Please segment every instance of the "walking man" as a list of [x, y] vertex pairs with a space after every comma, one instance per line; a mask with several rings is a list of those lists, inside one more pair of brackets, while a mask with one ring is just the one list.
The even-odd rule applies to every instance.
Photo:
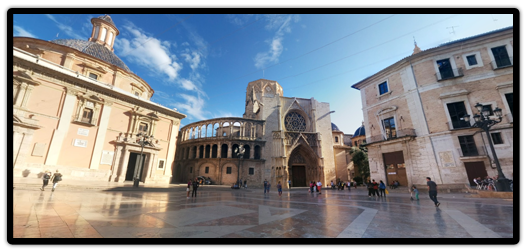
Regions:
[[288, 181], [289, 189], [291, 189], [291, 180], [289, 179]]
[[434, 203], [436, 207], [439, 207], [440, 204], [437, 199], [437, 185], [433, 180], [432, 182], [430, 177], [426, 177], [428, 189], [429, 196], [430, 198]]
[[46, 170], [43, 176], [42, 175], [43, 184], [41, 188], [40, 187], [41, 191], [44, 191], [44, 188], [48, 185], [49, 181], [50, 177], [51, 179], [51, 174], [50, 172]]
[[196, 177], [195, 181], [192, 182], [192, 197], [194, 197], [194, 194], [196, 198], [197, 196], [197, 190], [199, 186], [199, 182], [197, 178]]
[[51, 178], [52, 183], [53, 183], [52, 191], [53, 193], [55, 189], [58, 183], [58, 182], [62, 180], [62, 174], [60, 173], [59, 172], [58, 168]]
[[264, 181], [264, 193], [268, 192], [267, 191], [267, 187], [268, 183], [266, 179]]
[[281, 197], [282, 193], [282, 186], [279, 180], [277, 186], [279, 196]]

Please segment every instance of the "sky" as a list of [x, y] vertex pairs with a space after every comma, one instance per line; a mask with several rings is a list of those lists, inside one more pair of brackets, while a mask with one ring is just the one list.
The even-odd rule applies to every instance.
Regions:
[[[120, 32], [115, 41], [114, 51], [133, 72], [145, 80], [156, 91], [150, 100], [188, 115], [181, 122], [183, 126], [192, 122], [220, 117], [243, 117], [246, 87], [249, 82], [263, 78], [277, 81], [283, 88], [285, 97], [312, 98], [330, 104], [332, 122], [346, 134], [353, 134], [363, 121], [362, 104], [359, 91], [349, 86], [412, 54], [415, 42], [423, 50], [438, 46], [443, 43], [513, 25], [512, 15], [492, 14], [479, 15], [471, 14], [327, 14], [184, 14], [109, 14]], [[92, 30], [91, 19], [112, 12], [108, 11], [97, 14], [13, 14], [13, 36], [28, 36], [43, 40], [66, 39], [88, 40]]]

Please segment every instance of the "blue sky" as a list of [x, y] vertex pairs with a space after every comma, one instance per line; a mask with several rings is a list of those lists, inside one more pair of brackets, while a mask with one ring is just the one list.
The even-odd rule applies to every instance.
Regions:
[[[359, 90], [351, 89], [351, 85], [375, 73], [412, 53], [415, 39], [422, 51], [437, 46], [443, 43], [513, 25], [512, 15], [489, 14], [485, 15], [464, 14], [420, 15], [387, 14], [312, 15], [285, 14], [275, 15], [255, 14], [251, 15], [189, 14], [153, 15], [148, 14], [140, 15], [110, 14], [120, 33], [115, 42], [115, 52], [131, 70], [150, 84], [155, 91], [152, 101], [175, 109], [189, 116], [181, 121], [183, 125], [200, 120], [219, 117], [242, 116], [244, 111], [245, 92], [248, 82], [262, 78], [279, 81], [287, 97], [314, 98], [322, 102], [328, 102], [335, 113], [331, 114], [331, 119], [345, 134], [352, 134], [361, 124], [363, 117]], [[92, 27], [90, 19], [105, 13], [73, 15], [55, 14], [13, 15], [13, 36], [28, 36], [44, 40], [63, 39], [89, 39]]]

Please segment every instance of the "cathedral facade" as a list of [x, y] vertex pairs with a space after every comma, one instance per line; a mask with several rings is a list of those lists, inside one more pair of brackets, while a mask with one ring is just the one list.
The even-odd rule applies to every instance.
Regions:
[[265, 180], [269, 181], [273, 187], [279, 182], [286, 184], [291, 180], [293, 188], [307, 186], [310, 181], [321, 181], [325, 185], [336, 179], [335, 162], [333, 150], [333, 136], [331, 125], [329, 103], [319, 102], [313, 98], [308, 99], [283, 96], [283, 89], [278, 82], [264, 79], [259, 79], [248, 84], [246, 93], [245, 112], [243, 117], [230, 117], [210, 119], [189, 124], [179, 130], [173, 182], [183, 182], [201, 176], [211, 179], [214, 184], [229, 185], [239, 180], [246, 181], [248, 186], [262, 186]]

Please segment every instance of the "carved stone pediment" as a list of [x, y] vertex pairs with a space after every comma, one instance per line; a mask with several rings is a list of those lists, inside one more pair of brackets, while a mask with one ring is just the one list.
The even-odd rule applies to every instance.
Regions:
[[90, 69], [98, 72], [104, 74], [108, 72], [103, 68], [101, 66], [97, 66], [86, 63], [82, 63], [78, 65], [81, 66], [85, 68], [89, 68]]
[[22, 70], [17, 71], [13, 72], [13, 77], [16, 81], [21, 82], [27, 83], [28, 84], [37, 86], [41, 84], [41, 83], [33, 79], [30, 74], [26, 71]]

